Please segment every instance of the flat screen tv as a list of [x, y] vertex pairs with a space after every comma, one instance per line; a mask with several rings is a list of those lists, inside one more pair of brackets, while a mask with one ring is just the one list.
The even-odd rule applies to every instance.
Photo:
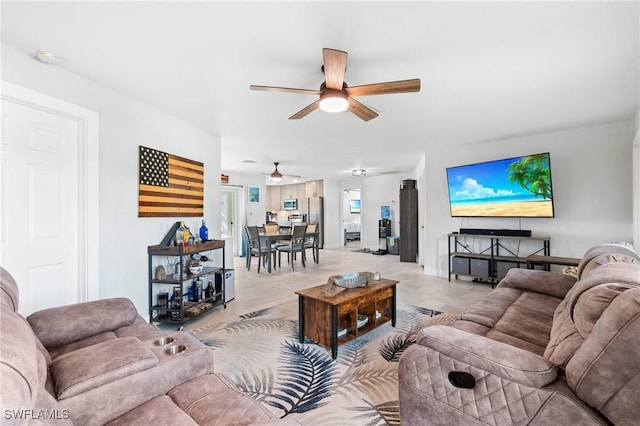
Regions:
[[551, 171], [549, 153], [536, 154], [447, 168], [447, 181], [451, 215], [455, 217], [532, 217], [549, 218], [554, 217]]
[[359, 199], [357, 200], [349, 200], [349, 210], [351, 214], [360, 214], [361, 210], [360, 200]]

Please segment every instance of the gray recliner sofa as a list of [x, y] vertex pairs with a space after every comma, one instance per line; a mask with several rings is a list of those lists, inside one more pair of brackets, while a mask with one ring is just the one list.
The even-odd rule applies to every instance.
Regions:
[[25, 319], [18, 312], [18, 286], [10, 274], [0, 266], [0, 425], [160, 425], [236, 425], [284, 423], [273, 420], [274, 416], [259, 403], [231, 388], [214, 373], [214, 358], [211, 350], [187, 332], [161, 331], [140, 317], [131, 301], [125, 298], [106, 299], [48, 309], [34, 313]]
[[525, 425], [603, 425], [640, 425], [640, 256], [626, 244], [602, 244], [589, 249], [579, 264], [577, 277], [543, 271], [512, 269], [494, 290], [459, 316], [451, 324], [425, 327], [417, 336], [417, 343], [405, 351], [399, 362], [399, 389], [401, 421], [403, 425]]

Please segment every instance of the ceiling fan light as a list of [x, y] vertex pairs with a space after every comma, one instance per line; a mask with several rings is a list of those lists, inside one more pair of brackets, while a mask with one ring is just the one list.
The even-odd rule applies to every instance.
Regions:
[[319, 108], [326, 112], [341, 112], [346, 111], [349, 105], [348, 98], [345, 92], [334, 90], [328, 90], [320, 95], [320, 99]]
[[270, 177], [272, 181], [277, 183], [281, 181], [282, 179], [282, 177], [280, 176], [270, 176]]
[[352, 170], [352, 176], [366, 176], [366, 170], [364, 169], [356, 169]]

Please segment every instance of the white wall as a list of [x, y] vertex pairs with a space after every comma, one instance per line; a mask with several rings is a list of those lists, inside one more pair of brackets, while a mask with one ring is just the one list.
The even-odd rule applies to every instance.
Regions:
[[325, 179], [323, 183], [324, 209], [324, 219], [325, 223], [324, 232], [324, 248], [327, 249], [342, 247], [343, 243], [341, 206], [342, 188], [338, 180], [332, 179]]
[[[597, 243], [623, 240], [631, 241], [633, 224], [632, 201], [632, 151], [633, 123], [628, 121], [591, 126], [487, 143], [433, 150], [426, 158], [426, 184], [425, 249], [426, 253], [425, 274], [446, 276], [448, 258], [446, 234], [461, 228], [519, 228], [532, 230], [534, 234], [551, 236], [551, 254], [556, 256], [581, 257], [586, 249]], [[463, 219], [450, 217], [445, 170], [447, 167], [535, 153], [550, 152], [555, 206], [555, 218], [543, 219], [505, 219], [473, 218]]]
[[[266, 181], [264, 175], [250, 174], [245, 174], [225, 171], [222, 163], [222, 173], [229, 175], [229, 185], [235, 185], [242, 186], [242, 202], [244, 206], [244, 212], [243, 225], [254, 226], [260, 226], [264, 224], [266, 220], [267, 200], [267, 194]], [[248, 203], [248, 186], [256, 186], [260, 188], [260, 198], [259, 203]]]
[[640, 251], [640, 109], [636, 113], [634, 120], [634, 128], [633, 132], [634, 136], [633, 141], [633, 152], [632, 156], [633, 162], [633, 243], [635, 248]]
[[[122, 296], [130, 298], [143, 316], [148, 315], [147, 246], [159, 243], [172, 224], [182, 218], [137, 218], [138, 188], [138, 146], [142, 145], [205, 163], [205, 217], [212, 237], [220, 237], [220, 183], [220, 138], [175, 117], [159, 111], [65, 70], [60, 66], [52, 66], [38, 62], [23, 51], [2, 43], [2, 79], [89, 108], [99, 113], [100, 138], [99, 155], [99, 210], [100, 234], [91, 237], [99, 239], [100, 298]], [[200, 223], [200, 218], [187, 218], [186, 223], [193, 228]]]

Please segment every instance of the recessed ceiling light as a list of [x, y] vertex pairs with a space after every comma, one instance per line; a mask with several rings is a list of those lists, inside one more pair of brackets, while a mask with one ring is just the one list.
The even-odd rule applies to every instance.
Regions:
[[52, 64], [57, 64], [61, 62], [61, 57], [57, 54], [54, 52], [44, 50], [41, 50], [37, 51], [36, 56], [39, 60], [45, 63]]
[[352, 176], [366, 176], [366, 170], [364, 169], [356, 169], [352, 170]]

